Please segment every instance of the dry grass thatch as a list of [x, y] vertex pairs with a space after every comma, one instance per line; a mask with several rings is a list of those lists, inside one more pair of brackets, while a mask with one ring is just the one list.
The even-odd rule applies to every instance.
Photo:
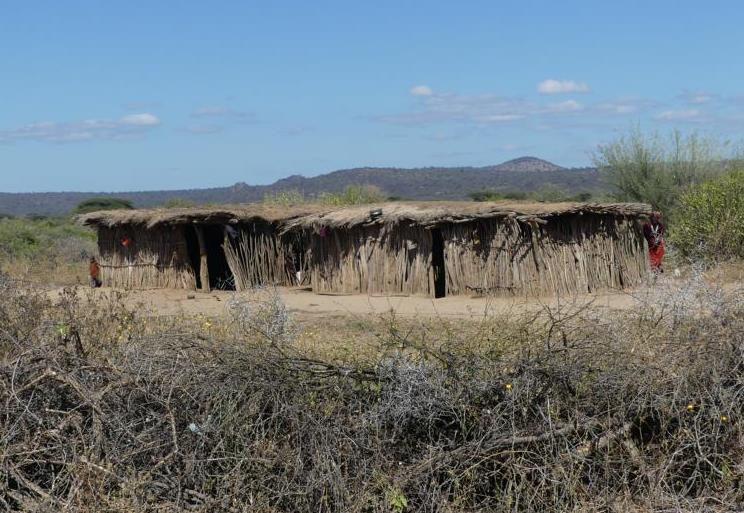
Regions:
[[222, 205], [218, 207], [158, 208], [151, 209], [117, 210], [98, 211], [78, 216], [78, 222], [85, 225], [110, 227], [128, 225], [143, 225], [150, 228], [160, 225], [171, 224], [201, 223], [208, 224], [223, 224], [261, 220], [269, 222], [281, 221], [324, 211], [328, 211], [328, 207], [309, 204], [298, 206], [283, 206], [255, 203], [238, 205]]
[[[315, 204], [306, 204], [295, 206], [283, 206], [258, 203], [215, 207], [166, 208], [99, 211], [79, 216], [78, 221], [85, 225], [110, 227], [131, 224], [153, 227], [157, 225], [195, 223], [220, 224], [261, 220], [284, 225], [285, 229], [323, 225], [331, 227], [350, 227], [361, 224], [392, 224], [406, 221], [423, 225], [448, 222], [457, 222], [496, 217], [514, 217], [520, 219], [542, 218], [575, 213], [588, 213], [630, 216], [647, 215], [652, 211], [649, 205], [637, 203], [617, 203], [603, 204], [571, 203], [501, 202], [471, 202], [459, 201], [431, 202], [393, 202], [341, 208], [336, 208]], [[369, 214], [374, 210], [381, 210], [383, 215], [373, 220]]]
[[[360, 225], [377, 224], [395, 224], [407, 222], [424, 226], [447, 223], [458, 223], [491, 218], [513, 218], [519, 221], [527, 221], [571, 214], [602, 214], [634, 217], [651, 214], [650, 205], [639, 203], [612, 203], [608, 204], [584, 203], [487, 202], [393, 202], [352, 207], [327, 211], [319, 210], [309, 214], [286, 219], [284, 223], [285, 229], [302, 227], [307, 228], [323, 226], [334, 228], [348, 228]], [[372, 217], [372, 211], [381, 211], [381, 215]]]

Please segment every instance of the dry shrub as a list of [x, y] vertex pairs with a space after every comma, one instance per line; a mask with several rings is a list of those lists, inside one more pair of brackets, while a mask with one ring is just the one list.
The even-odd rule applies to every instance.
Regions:
[[[744, 500], [744, 376], [744, 308], [740, 296], [721, 293], [695, 280], [681, 289], [665, 282], [639, 297], [637, 308], [617, 314], [573, 302], [535, 314], [487, 320], [500, 328], [481, 340], [477, 351], [457, 330], [443, 330], [436, 320], [418, 330], [401, 331], [399, 321], [391, 317], [389, 333], [381, 337], [377, 362], [343, 366], [308, 357], [292, 345], [293, 321], [272, 291], [261, 291], [259, 301], [237, 297], [231, 304], [226, 335], [217, 339], [211, 330], [185, 319], [157, 321], [119, 306], [115, 296], [89, 302], [68, 291], [56, 305], [7, 281], [0, 283], [0, 340], [6, 351], [0, 367], [0, 398], [6, 406], [0, 420], [0, 508], [33, 511], [199, 511], [330, 512], [627, 510], [631, 509], [720, 510], [739, 508]], [[427, 329], [438, 336], [436, 344], [426, 344]]]

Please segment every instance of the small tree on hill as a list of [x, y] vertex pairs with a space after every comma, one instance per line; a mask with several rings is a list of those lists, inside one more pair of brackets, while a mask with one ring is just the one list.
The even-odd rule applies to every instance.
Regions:
[[96, 211], [104, 210], [133, 209], [134, 207], [131, 201], [119, 198], [107, 198], [93, 198], [80, 202], [72, 211], [73, 214], [83, 214]]

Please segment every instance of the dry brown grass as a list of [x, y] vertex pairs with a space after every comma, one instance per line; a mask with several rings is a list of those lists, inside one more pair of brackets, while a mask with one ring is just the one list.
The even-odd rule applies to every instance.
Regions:
[[88, 267], [88, 261], [82, 259], [78, 262], [56, 262], [45, 259], [35, 259], [15, 258], [4, 261], [0, 267], [0, 271], [21, 280], [44, 288], [56, 286], [69, 286], [89, 284]]

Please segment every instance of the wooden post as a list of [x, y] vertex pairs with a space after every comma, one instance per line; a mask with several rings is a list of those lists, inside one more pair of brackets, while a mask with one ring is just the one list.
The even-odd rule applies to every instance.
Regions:
[[195, 228], [198, 240], [200, 256], [200, 272], [201, 290], [206, 292], [210, 292], [210, 289], [207, 249], [204, 231], [202, 226], [195, 225]]

